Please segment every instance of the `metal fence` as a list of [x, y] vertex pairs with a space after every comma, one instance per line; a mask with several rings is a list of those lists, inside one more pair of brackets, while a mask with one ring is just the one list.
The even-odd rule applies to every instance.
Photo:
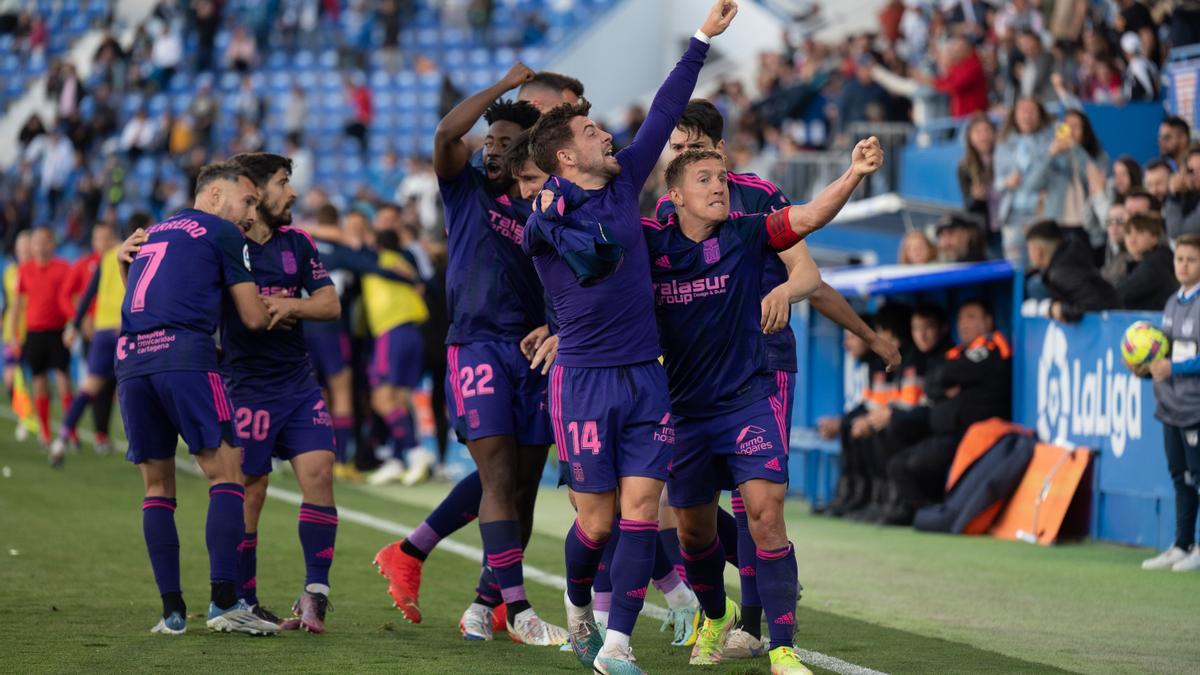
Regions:
[[864, 181], [864, 186], [852, 196], [852, 201], [894, 191], [899, 186], [899, 156], [901, 148], [907, 143], [913, 132], [913, 125], [905, 123], [853, 123], [846, 125], [844, 132], [827, 150], [806, 152], [776, 162], [769, 177], [787, 194], [796, 200], [810, 200], [827, 185], [841, 175], [849, 165], [851, 149], [858, 140], [876, 135], [885, 153], [884, 168]]

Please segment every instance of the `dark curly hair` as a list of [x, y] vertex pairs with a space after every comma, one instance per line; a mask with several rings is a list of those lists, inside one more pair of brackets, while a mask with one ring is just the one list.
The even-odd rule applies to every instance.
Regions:
[[537, 121], [540, 115], [538, 109], [526, 101], [518, 101], [499, 99], [488, 107], [484, 114], [484, 118], [489, 126], [498, 121], [507, 121], [516, 124], [523, 130], [531, 128]]

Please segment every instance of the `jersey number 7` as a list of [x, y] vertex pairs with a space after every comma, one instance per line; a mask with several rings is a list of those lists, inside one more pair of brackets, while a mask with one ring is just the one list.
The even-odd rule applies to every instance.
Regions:
[[147, 264], [138, 277], [135, 287], [130, 308], [130, 312], [142, 312], [145, 308], [145, 297], [150, 283], [159, 270], [166, 253], [169, 242], [160, 242], [156, 243], [143, 245], [135, 259], [148, 258]]

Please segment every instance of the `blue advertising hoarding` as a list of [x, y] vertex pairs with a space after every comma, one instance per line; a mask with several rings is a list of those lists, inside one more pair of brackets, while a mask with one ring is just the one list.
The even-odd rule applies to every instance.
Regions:
[[1145, 312], [1108, 312], [1087, 315], [1079, 324], [1063, 324], [1040, 318], [1020, 318], [1021, 344], [1014, 363], [1014, 421], [1036, 430], [1041, 439], [1063, 445], [1088, 447], [1096, 453], [1090, 535], [1100, 539], [1163, 549], [1173, 541], [1174, 497], [1163, 450], [1161, 425], [1154, 417], [1155, 402], [1150, 380], [1134, 377], [1122, 363], [1119, 345], [1126, 326], [1140, 319], [1160, 323], [1161, 314]]

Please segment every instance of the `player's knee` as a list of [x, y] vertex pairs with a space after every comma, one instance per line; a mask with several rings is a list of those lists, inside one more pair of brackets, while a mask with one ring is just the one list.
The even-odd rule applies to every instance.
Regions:
[[580, 512], [577, 518], [577, 522], [589, 539], [599, 542], [607, 541], [610, 537], [612, 533], [613, 518], [611, 514], [597, 513], [586, 513]]
[[751, 536], [759, 548], [772, 549], [786, 545], [787, 537], [782, 503], [776, 504], [772, 503], [755, 510], [747, 507], [748, 522]]

